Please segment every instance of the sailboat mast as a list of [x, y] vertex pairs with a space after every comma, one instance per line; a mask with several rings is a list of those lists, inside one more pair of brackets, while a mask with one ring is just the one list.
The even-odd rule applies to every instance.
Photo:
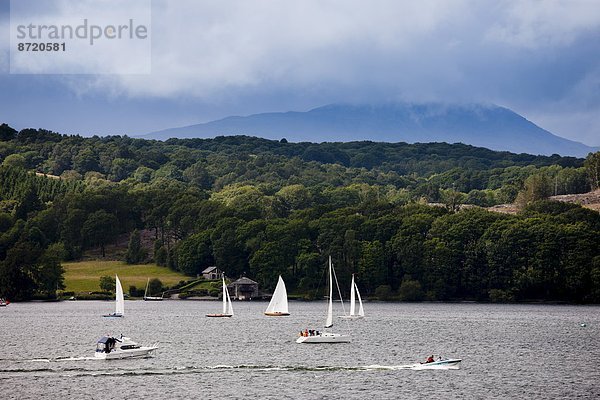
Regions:
[[328, 328], [333, 326], [333, 316], [332, 318], [333, 312], [333, 284], [332, 269], [332, 265], [331, 256], [329, 256], [329, 292], [328, 307], [327, 318], [325, 326], [325, 328]]

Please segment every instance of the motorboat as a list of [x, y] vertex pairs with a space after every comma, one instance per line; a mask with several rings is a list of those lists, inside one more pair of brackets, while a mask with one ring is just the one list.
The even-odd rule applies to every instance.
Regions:
[[350, 336], [329, 332], [316, 332], [308, 335], [302, 334], [296, 339], [296, 343], [309, 343], [307, 344], [316, 343], [347, 343], [351, 341]]
[[446, 359], [442, 359], [441, 357], [436, 360], [432, 362], [427, 362], [414, 365], [419, 369], [460, 369], [460, 364], [463, 359], [451, 359], [453, 358]]
[[4, 307], [8, 305], [9, 304], [11, 303], [9, 301], [4, 299], [5, 298], [0, 298], [0, 307]]
[[95, 353], [95, 357], [101, 359], [117, 359], [141, 357], [146, 357], [150, 355], [150, 353], [158, 348], [157, 343], [149, 347], [141, 346], [129, 338], [122, 335], [118, 338], [110, 336], [103, 336], [97, 341], [97, 345]]

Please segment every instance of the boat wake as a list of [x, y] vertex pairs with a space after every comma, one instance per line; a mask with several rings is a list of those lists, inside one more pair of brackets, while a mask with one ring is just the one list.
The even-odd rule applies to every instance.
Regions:
[[294, 372], [337, 372], [341, 371], [364, 372], [411, 370], [436, 369], [447, 370], [458, 368], [449, 366], [428, 367], [424, 364], [412, 364], [388, 366], [384, 365], [352, 366], [305, 366], [297, 365], [289, 366], [267, 365], [225, 365], [203, 366], [178, 366], [162, 368], [143, 368], [128, 366], [115, 369], [118, 364], [111, 363], [111, 369], [93, 369], [82, 367], [65, 367], [57, 363], [68, 361], [72, 362], [98, 360], [94, 357], [66, 357], [62, 358], [22, 360], [30, 362], [51, 364], [44, 368], [31, 368], [0, 369], [1, 374], [17, 373], [22, 374], [57, 374], [71, 376], [133, 376], [156, 375], [176, 375], [206, 373], [215, 373], [221, 371], [240, 371], [275, 372], [279, 371]]
[[46, 362], [50, 363], [50, 362], [71, 361], [83, 361], [98, 360], [98, 358], [94, 357], [58, 357], [56, 358], [49, 359], [45, 358], [27, 360], [24, 361], [28, 362]]

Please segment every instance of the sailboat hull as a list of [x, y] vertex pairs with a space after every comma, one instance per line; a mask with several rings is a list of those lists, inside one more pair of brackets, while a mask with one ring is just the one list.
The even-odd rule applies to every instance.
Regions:
[[106, 314], [108, 315], [103, 315], [103, 317], [108, 318], [124, 318], [124, 315], [120, 314]]
[[339, 316], [337, 317], [341, 319], [352, 320], [356, 320], [364, 318], [364, 316], [356, 315], [346, 315], [344, 316]]
[[222, 317], [231, 317], [234, 315], [230, 314], [206, 314], [206, 317], [211, 317], [215, 318]]
[[306, 343], [310, 344], [327, 343], [351, 343], [351, 336], [332, 333], [322, 333], [322, 334], [310, 336], [301, 336], [296, 339], [296, 343]]
[[146, 301], [161, 301], [164, 299], [161, 297], [144, 297], [143, 300]]
[[265, 312], [264, 315], [269, 316], [289, 316], [290, 314], [291, 313], [281, 312]]

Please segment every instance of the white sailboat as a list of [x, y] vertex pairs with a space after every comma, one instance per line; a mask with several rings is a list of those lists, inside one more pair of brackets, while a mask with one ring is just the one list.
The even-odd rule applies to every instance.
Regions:
[[[339, 318], [346, 319], [359, 319], [364, 318], [364, 311], [361, 297], [357, 286], [355, 282], [354, 275], [353, 273], [352, 278], [350, 296], [350, 315], [339, 316]], [[356, 296], [358, 298], [359, 306], [359, 310], [356, 314]]]
[[[326, 332], [313, 331], [309, 332], [305, 331], [301, 336], [296, 339], [296, 343], [347, 343], [352, 341], [349, 335], [345, 335], [324, 331]], [[329, 256], [329, 295], [327, 313], [325, 328], [331, 328], [333, 325], [333, 268], [331, 260]]]
[[230, 297], [224, 278], [224, 273], [222, 276], [222, 291], [223, 289], [222, 298], [222, 313], [206, 314], [207, 317], [231, 317], [235, 314], [233, 312], [232, 303]]
[[264, 314], [268, 316], [289, 316], [287, 294], [287, 292], [284, 281], [280, 275], [274, 292], [270, 302]]
[[104, 317], [124, 317], [124, 296], [122, 286], [120, 281], [118, 277], [118, 275], [116, 275], [116, 286], [115, 313], [104, 315]]
[[148, 279], [143, 300], [146, 301], [161, 301], [163, 300], [162, 296], [160, 297], [158, 297], [148, 296], [149, 281], [149, 277]]

